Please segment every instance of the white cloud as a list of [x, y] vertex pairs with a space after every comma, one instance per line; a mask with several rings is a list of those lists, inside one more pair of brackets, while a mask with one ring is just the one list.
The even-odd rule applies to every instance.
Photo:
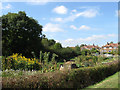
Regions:
[[51, 21], [60, 22], [64, 21], [63, 20], [63, 18], [51, 18]]
[[43, 27], [43, 31], [46, 32], [63, 32], [65, 30], [61, 29], [61, 28], [59, 24], [56, 24], [48, 23]]
[[78, 10], [74, 9], [71, 11], [71, 14], [78, 12], [76, 11]]
[[82, 12], [80, 12], [76, 14], [70, 16], [64, 19], [64, 22], [73, 21], [79, 17], [82, 16], [82, 17], [91, 18], [95, 17], [98, 13], [98, 12], [99, 11], [95, 10], [89, 9], [91, 10], [86, 10]]
[[78, 29], [76, 26], [72, 25], [69, 27], [75, 30], [90, 30], [92, 28], [90, 27], [85, 25], [81, 25]]
[[2, 3], [0, 1], [0, 10], [2, 10]]
[[92, 18], [99, 14], [99, 12], [97, 10], [93, 9], [88, 9], [90, 10], [85, 10], [85, 11], [73, 14], [63, 19], [63, 22], [66, 22], [73, 21], [81, 16], [87, 18]]
[[[78, 18], [80, 17], [91, 18], [95, 17], [100, 14], [99, 13], [98, 10], [100, 9], [88, 9], [84, 11], [80, 12], [79, 12], [75, 9], [71, 11], [73, 11], [76, 13], [71, 13], [70, 16], [69, 16], [65, 18], [60, 18], [58, 19], [60, 20], [55, 20], [59, 18], [53, 18], [52, 17], [52, 21], [55, 21], [58, 22], [56, 21], [64, 23], [68, 22], [73, 21]], [[58, 13], [59, 11], [59, 15], [61, 13], [62, 15], [61, 10], [62, 12], [65, 10], [62, 11], [62, 9], [58, 10], [55, 9], [54, 12], [56, 11]], [[64, 6], [63, 5], [63, 7], [64, 7]]]
[[82, 16], [85, 17], [90, 18], [95, 17], [98, 13], [98, 11], [94, 9], [91, 9], [84, 11], [77, 14], [76, 13], [76, 17]]
[[53, 9], [53, 13], [54, 12], [58, 14], [66, 14], [68, 10], [65, 6], [57, 6], [57, 7]]
[[48, 0], [28, 0], [27, 3], [31, 5], [44, 5], [48, 3], [50, 1]]
[[77, 27], [73, 25], [72, 25], [69, 27], [75, 30], [77, 30]]
[[71, 11], [73, 12], [77, 12], [77, 10], [75, 9], [73, 10]]
[[0, 10], [2, 10], [11, 9], [12, 7], [12, 5], [8, 4], [5, 6], [2, 5], [2, 3], [0, 3]]
[[80, 26], [79, 30], [90, 30], [91, 28], [89, 26], [83, 25], [81, 26]]
[[117, 42], [118, 36], [117, 34], [108, 34], [106, 35], [93, 35], [89, 37], [84, 38], [72, 39], [72, 38], [64, 40], [59, 40], [59, 41], [62, 45], [64, 47], [70, 46], [74, 46], [79, 45], [84, 43], [85, 44], [91, 44], [95, 43], [93, 44], [103, 45], [101, 44], [111, 41], [113, 41], [115, 38]]
[[3, 8], [7, 9], [10, 9], [12, 7], [9, 3], [8, 5]]

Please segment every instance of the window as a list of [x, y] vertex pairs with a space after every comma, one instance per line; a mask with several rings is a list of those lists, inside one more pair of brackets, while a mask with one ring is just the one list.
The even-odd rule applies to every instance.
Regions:
[[106, 47], [103, 48], [106, 49]]
[[115, 50], [117, 47], [114, 47]]
[[108, 51], [111, 52], [111, 50]]
[[103, 51], [106, 52], [106, 50]]
[[112, 47], [109, 47], [109, 49], [112, 49]]

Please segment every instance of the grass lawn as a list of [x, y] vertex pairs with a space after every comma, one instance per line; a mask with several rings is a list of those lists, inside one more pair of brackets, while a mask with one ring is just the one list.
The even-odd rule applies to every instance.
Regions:
[[96, 84], [88, 87], [86, 89], [90, 88], [88, 89], [93, 88], [118, 88], [119, 87], [120, 89], [120, 79], [118, 84], [118, 74], [120, 77], [120, 72], [118, 72], [116, 73], [115, 74], [111, 76]]

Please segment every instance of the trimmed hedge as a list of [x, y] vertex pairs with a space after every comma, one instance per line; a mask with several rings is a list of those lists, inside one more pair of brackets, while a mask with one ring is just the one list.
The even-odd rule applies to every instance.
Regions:
[[12, 78], [14, 77], [3, 77], [2, 80], [2, 88], [77, 88], [81, 89], [100, 81], [113, 74], [119, 71], [120, 69], [118, 66], [120, 65], [120, 61], [114, 61], [114, 62], [99, 66], [93, 67], [88, 67], [76, 69], [73, 69], [69, 71], [64, 71], [60, 72], [62, 71], [50, 72], [41, 74], [37, 73], [36, 75], [25, 76], [24, 74], [24, 76], [16, 77]]

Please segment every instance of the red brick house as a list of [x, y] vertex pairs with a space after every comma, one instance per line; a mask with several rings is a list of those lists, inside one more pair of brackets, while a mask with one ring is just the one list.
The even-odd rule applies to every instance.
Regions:
[[86, 45], [81, 47], [81, 50], [85, 49], [90, 50], [92, 50], [94, 48], [99, 50], [101, 48], [97, 45], [96, 47], [93, 43], [93, 45]]
[[102, 46], [100, 51], [103, 52], [111, 52], [115, 50], [118, 50], [118, 43], [107, 43], [106, 45]]

